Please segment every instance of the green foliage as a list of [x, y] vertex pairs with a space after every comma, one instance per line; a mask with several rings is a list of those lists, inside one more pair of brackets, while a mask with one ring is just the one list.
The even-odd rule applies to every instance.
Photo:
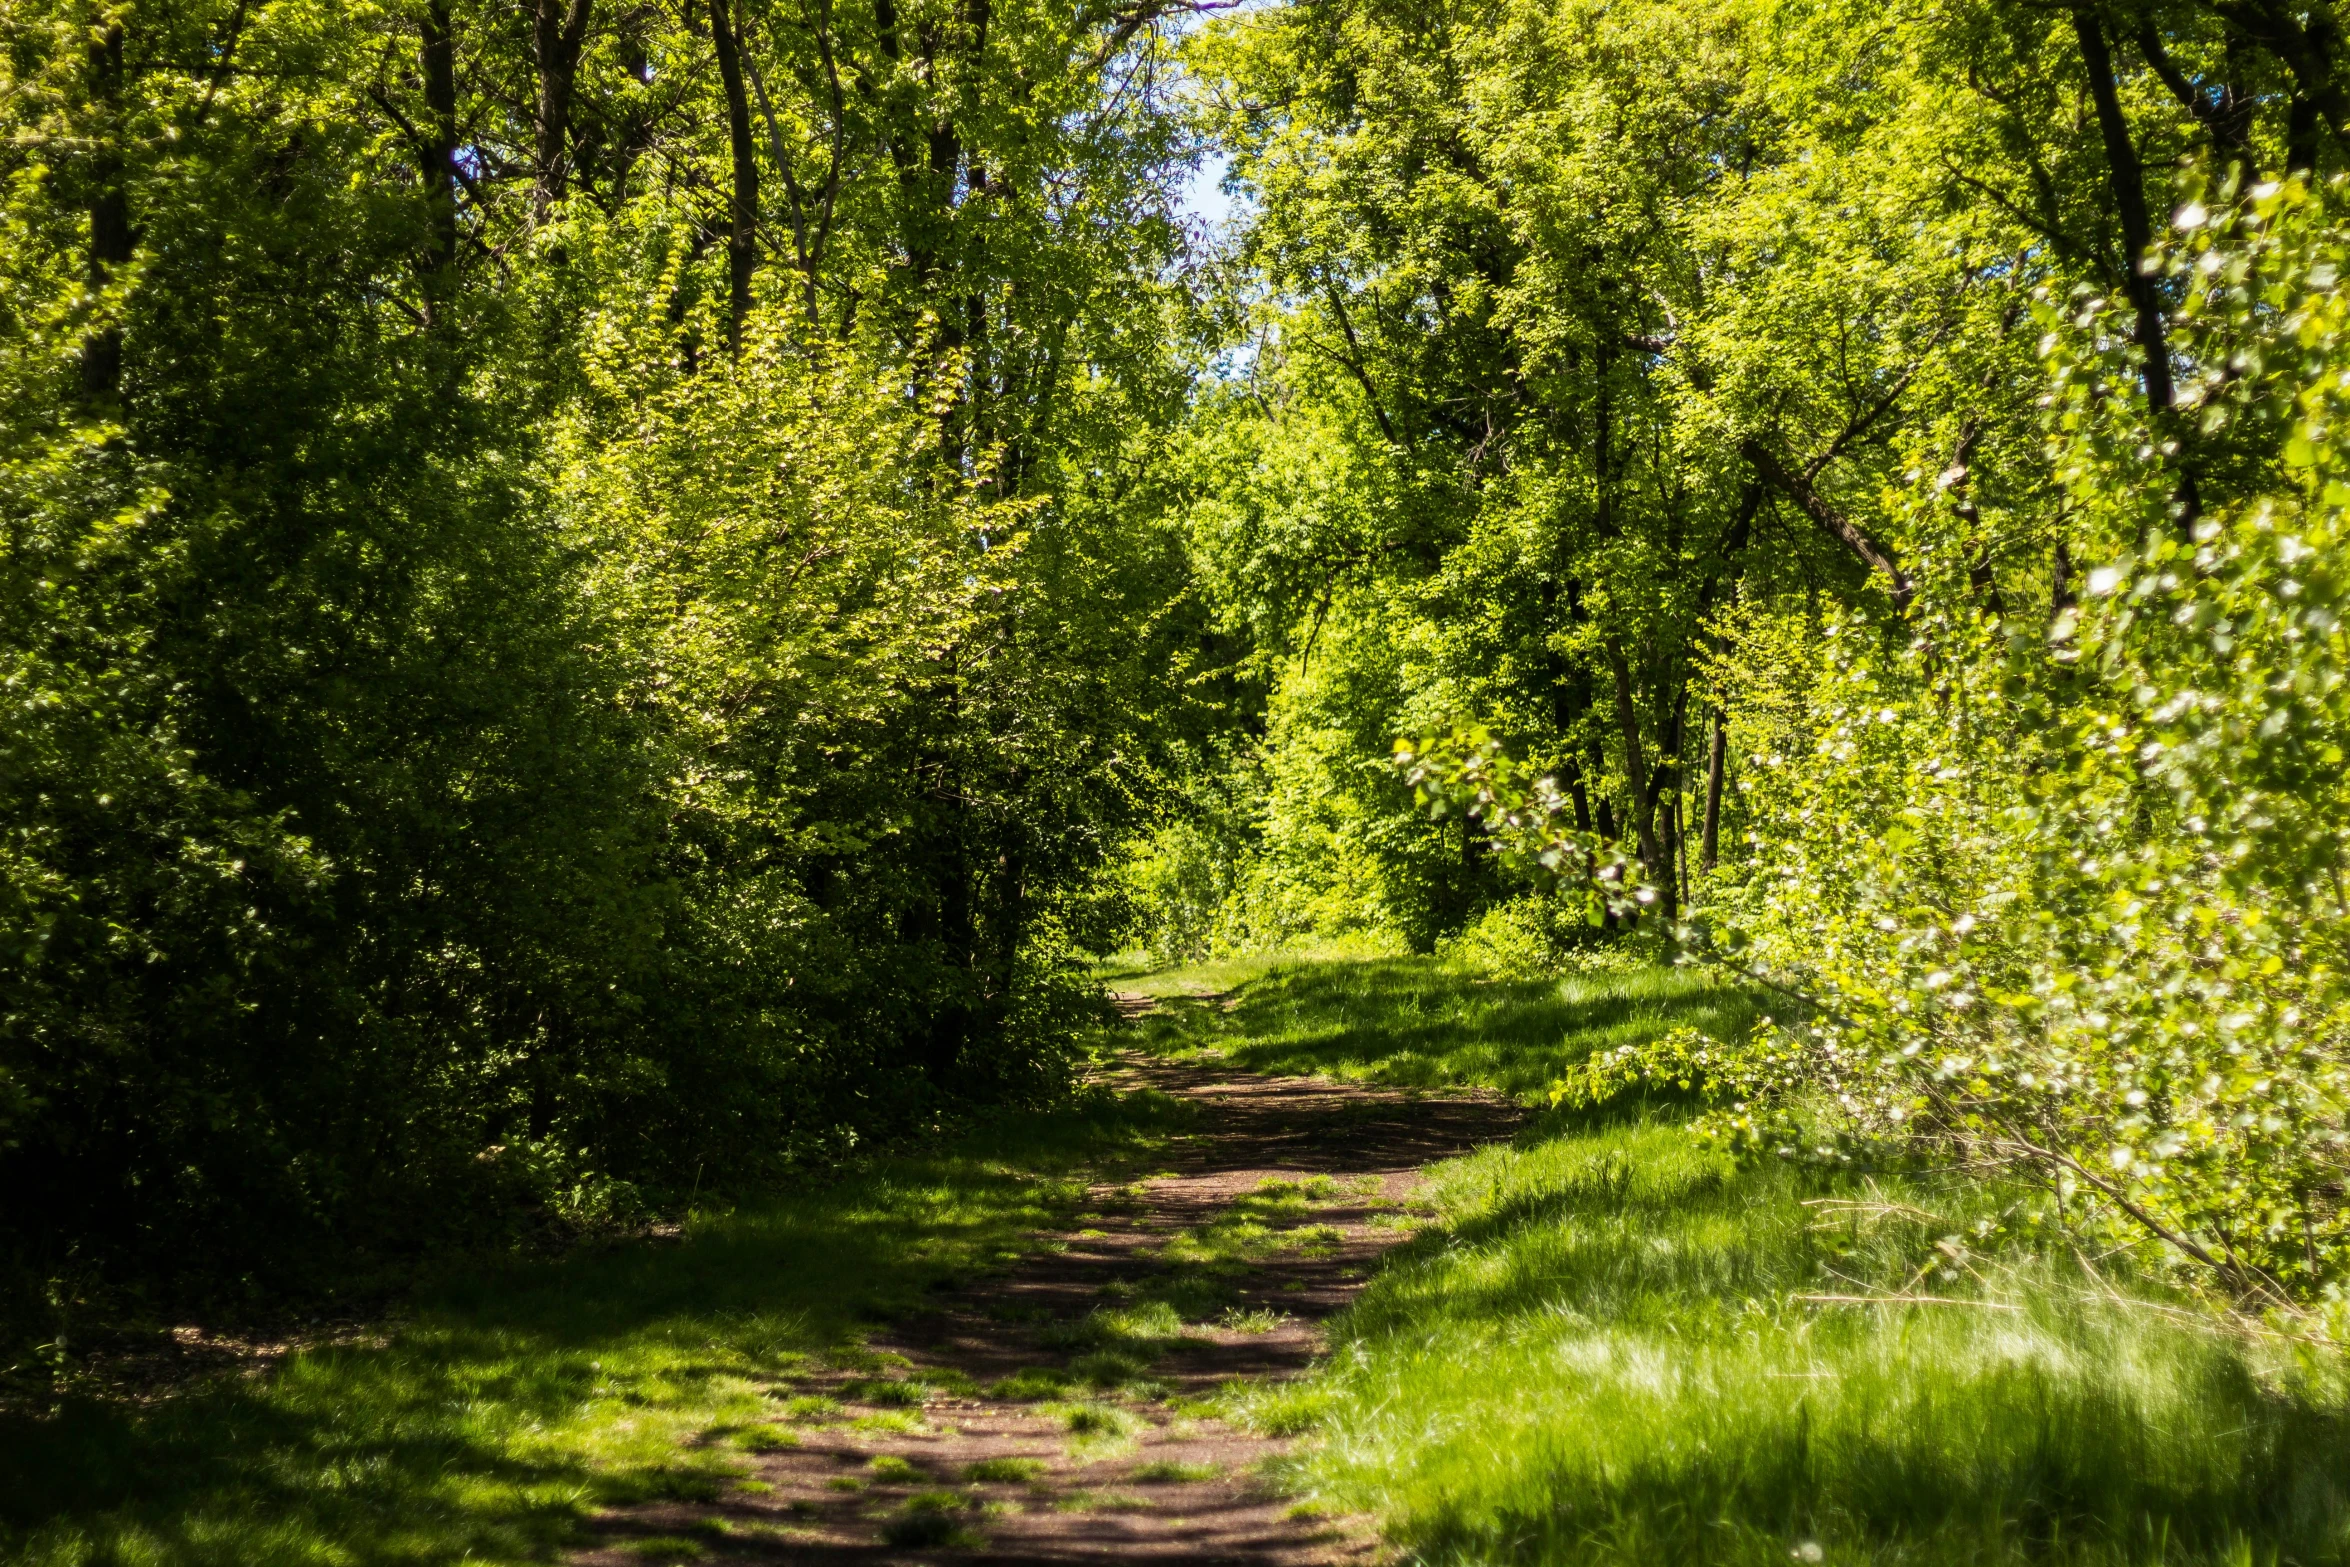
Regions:
[[[2341, 128], [2316, 108], [2333, 74], [2237, 13], [2124, 6], [2049, 12], [1992, 0], [1891, 13], [1752, 0], [1597, 5], [1531, 0], [1472, 17], [1408, 0], [1317, 0], [1218, 20], [1189, 45], [1209, 115], [1255, 208], [1232, 242], [1253, 347], [1210, 412], [1190, 543], [1230, 628], [1249, 632], [1269, 690], [1247, 777], [1259, 801], [1258, 862], [1347, 899], [1290, 927], [1383, 929], [1503, 971], [1572, 964], [1559, 912], [1656, 943], [1693, 911], [1692, 939], [1780, 992], [1771, 1036], [1637, 1053], [1571, 1089], [1586, 1098], [1703, 1079], [1723, 1096], [1711, 1126], [1745, 1144], [1956, 1159], [2041, 1180], [2102, 1243], [2150, 1240], [2240, 1302], [2302, 1311], [2341, 1294], [2350, 1129], [2342, 1062], [2343, 767], [2338, 587], [2341, 205]], [[1398, 733], [1398, 775], [1366, 768]]]
[[1800, 1037], [1812, 1080], [1854, 1136], [1923, 1139], [2030, 1169], [2123, 1228], [2149, 1232], [2241, 1296], [2273, 1304], [2335, 1292], [2343, 1249], [2342, 907], [2332, 885], [2341, 849], [2336, 753], [2344, 743], [2339, 591], [2324, 568], [2344, 496], [2332, 473], [2335, 272], [2349, 243], [2327, 203], [2296, 180], [2213, 215], [2190, 201], [2169, 270], [2181, 286], [2177, 347], [2190, 414], [2154, 421], [2110, 389], [2127, 371], [2094, 300], [2047, 304], [2053, 443], [2089, 597], [2060, 607], [2047, 630], [1930, 599], [1914, 646], [1888, 651], [1861, 627], [1838, 627], [1802, 704], [1756, 740], [1757, 859], [1724, 918], [1743, 959], [1821, 1005]]
[[1551, 1107], [1586, 1111], [1601, 1108], [1627, 1095], [1720, 1093], [1734, 1070], [1734, 1053], [1696, 1030], [1682, 1026], [1653, 1041], [1593, 1051], [1551, 1087], [1548, 1097]]
[[1057, 1094], [1096, 1000], [1068, 973], [1090, 872], [1144, 814], [1164, 754], [1195, 739], [1197, 699], [1154, 681], [1188, 635], [1160, 465], [1189, 371], [1166, 182], [1186, 153], [1160, 89], [1161, 26], [999, 6], [983, 24], [939, 6], [805, 16], [759, 5], [525, 14], [458, 0], [386, 8], [37, 0], [0, 17], [0, 1183], [0, 1339], [69, 1363], [88, 1325], [297, 1293], [365, 1292], [423, 1250], [556, 1238], [938, 1125], [959, 1106]]
[[[1482, 1079], [1620, 1115], [1669, 1090], [1733, 1144], [1887, 1161], [1922, 1154], [2037, 1180], [2069, 1234], [2157, 1242], [2240, 1304], [2340, 1315], [2350, 1246], [2344, 670], [2345, 104], [2336, 19], [2250, 4], [1864, 7], [1847, 0], [1293, 0], [1270, 6], [687, 5], [24, 0], [0, 16], [0, 1189], [0, 1338], [27, 1379], [70, 1378], [89, 1323], [382, 1288], [430, 1250], [561, 1242], [1070, 1090], [1080, 1033], [1104, 1011], [1080, 954], [1228, 960], [1314, 940], [1424, 953], [1525, 987], [1421, 997], [1422, 1023], [1370, 1054], [1313, 1009], [1421, 969], [1271, 977], [1231, 1015], [1178, 1006], [1163, 1041], [1422, 1086]], [[1680, 933], [1773, 992], [1779, 1024], [1750, 1035], [1747, 991], [1700, 977], [1609, 979]], [[1213, 142], [1242, 212], [1220, 237], [1186, 231], [1174, 191]], [[1199, 1234], [1177, 1319], [1220, 1306], [1209, 1269], [1260, 1241]], [[1518, 1045], [1606, 1025], [1609, 1053], [1565, 1076]], [[1144, 1362], [1105, 1338], [1085, 1376], [1109, 1386]]]

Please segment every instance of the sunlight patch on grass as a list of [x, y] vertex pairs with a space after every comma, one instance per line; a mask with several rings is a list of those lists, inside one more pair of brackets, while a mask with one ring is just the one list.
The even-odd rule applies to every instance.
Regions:
[[1145, 1422], [1121, 1407], [1107, 1402], [1089, 1402], [1048, 1406], [1039, 1411], [1057, 1420], [1068, 1435], [1063, 1447], [1072, 1460], [1086, 1464], [1132, 1451]]
[[[1359, 1302], [1330, 1326], [1331, 1355], [1303, 1382], [1226, 1390], [1228, 1409], [1268, 1434], [1311, 1436], [1282, 1471], [1286, 1487], [1380, 1514], [1409, 1558], [1431, 1564], [1851, 1562], [1922, 1567], [2036, 1562], [2084, 1566], [2350, 1560], [2350, 1372], [2341, 1361], [2201, 1325], [2149, 1282], [2087, 1279], [2074, 1261], [1996, 1244], [1945, 1271], [1946, 1244], [2039, 1199], [1958, 1179], [1846, 1174], [1734, 1162], [1686, 1135], [1687, 1107], [1661, 1102], [1591, 1118], [1544, 1117], [1520, 1139], [1439, 1165], [1407, 1209], [1434, 1222], [1392, 1254]], [[1235, 1063], [1399, 1083], [1474, 1082], [1526, 1095], [1579, 1055], [1689, 1021], [1718, 1034], [1750, 1016], [1749, 1004], [1702, 975], [1652, 969], [1544, 983], [1484, 982], [1430, 963], [1361, 963], [1341, 971], [1279, 970], [1214, 1017], [1183, 1013], [1181, 1028], [1212, 1034]], [[1846, 1305], [1802, 1296], [1902, 1294], [1919, 1280], [1955, 1306]]]
[[1244, 1309], [1230, 1308], [1218, 1317], [1216, 1325], [1226, 1330], [1256, 1335], [1272, 1332], [1286, 1319], [1284, 1315], [1266, 1308]]
[[1145, 1049], [1168, 1054], [1213, 1047], [1231, 1067], [1278, 1075], [1322, 1074], [1398, 1087], [1486, 1086], [1528, 1100], [1545, 1089], [1567, 1063], [1597, 1049], [1646, 1042], [1685, 1022], [1727, 1039], [1749, 1028], [1759, 1009], [1749, 992], [1706, 971], [1657, 967], [1538, 980], [1483, 980], [1425, 959], [1393, 958], [1329, 964], [1272, 957], [1229, 1005], [1170, 1004], [1136, 1026]]
[[1384, 935], [1355, 935], [1329, 939], [1280, 952], [1248, 954], [1165, 967], [1140, 953], [1122, 954], [1098, 964], [1094, 972], [1106, 988], [1155, 998], [1196, 997], [1228, 993], [1290, 965], [1327, 963], [1340, 964], [1363, 959], [1400, 957], [1405, 950], [1399, 939]]
[[931, 1424], [911, 1410], [884, 1410], [873, 1414], [861, 1416], [849, 1422], [850, 1429], [871, 1434], [922, 1436], [932, 1434]]

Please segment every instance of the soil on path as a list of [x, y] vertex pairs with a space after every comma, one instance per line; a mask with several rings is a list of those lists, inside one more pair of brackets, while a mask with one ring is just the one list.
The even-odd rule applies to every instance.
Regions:
[[1412, 1233], [1411, 1197], [1423, 1165], [1511, 1135], [1523, 1112], [1492, 1095], [1389, 1092], [1317, 1078], [1270, 1078], [1130, 1057], [1110, 1077], [1118, 1087], [1155, 1089], [1198, 1106], [1197, 1122], [1146, 1179], [1089, 1186], [1082, 1228], [871, 1336], [868, 1352], [804, 1377], [753, 1474], [712, 1503], [635, 1507], [604, 1518], [601, 1544], [575, 1561], [605, 1567], [689, 1559], [821, 1564], [1162, 1562], [1277, 1567], [1370, 1560], [1378, 1548], [1366, 1522], [1296, 1507], [1261, 1479], [1286, 1443], [1221, 1421], [1203, 1400], [1230, 1382], [1296, 1377], [1322, 1352], [1321, 1323], [1355, 1296], [1380, 1254]]

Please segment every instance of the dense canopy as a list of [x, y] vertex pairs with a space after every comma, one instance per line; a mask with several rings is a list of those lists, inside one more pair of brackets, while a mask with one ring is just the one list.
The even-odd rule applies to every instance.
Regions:
[[[1109, 952], [1201, 955], [1345, 934], [1540, 972], [1617, 943], [1728, 966], [1772, 996], [1775, 1024], [1592, 1063], [1555, 1092], [1592, 1102], [1663, 1073], [1713, 1093], [1700, 1133], [1783, 1158], [1944, 1157], [2025, 1176], [2227, 1300], [2299, 1311], [2350, 1284], [2346, 606], [2350, 59], [2331, 0], [1492, 0], [1076, 0], [19, 0], [0, 34], [0, 1286], [12, 1342], [51, 1339], [78, 1310], [318, 1291], [421, 1252], [626, 1220], [711, 1186], [743, 1189], [1064, 1087]], [[1222, 169], [1230, 219], [1192, 217], [1204, 167]]]

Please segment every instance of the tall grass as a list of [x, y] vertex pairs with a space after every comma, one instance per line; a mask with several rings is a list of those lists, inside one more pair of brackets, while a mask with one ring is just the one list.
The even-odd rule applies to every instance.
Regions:
[[[2144, 1279], [2089, 1272], [2052, 1231], [2021, 1224], [2028, 1196], [1929, 1173], [1741, 1165], [1685, 1136], [1686, 1107], [1648, 1104], [1597, 1120], [1545, 1115], [1518, 1141], [1438, 1166], [1425, 1193], [1432, 1223], [1390, 1261], [1333, 1333], [1332, 1353], [1312, 1379], [1239, 1399], [1260, 1423], [1310, 1435], [1292, 1478], [1333, 1503], [1377, 1511], [1410, 1560], [1433, 1563], [2318, 1563], [2350, 1560], [2350, 1380], [2338, 1358], [2235, 1329]], [[1267, 1070], [1314, 1070], [1395, 1083], [1473, 1082], [1525, 1094], [1579, 1055], [1689, 1021], [1719, 1033], [1752, 1016], [1745, 999], [1689, 972], [1645, 970], [1543, 983], [1490, 984], [1425, 961], [1277, 969], [1229, 1008], [1190, 1008], [1158, 1020], [1155, 1043]], [[1935, 1296], [1934, 1304], [1883, 1304], [1884, 1296]]]

